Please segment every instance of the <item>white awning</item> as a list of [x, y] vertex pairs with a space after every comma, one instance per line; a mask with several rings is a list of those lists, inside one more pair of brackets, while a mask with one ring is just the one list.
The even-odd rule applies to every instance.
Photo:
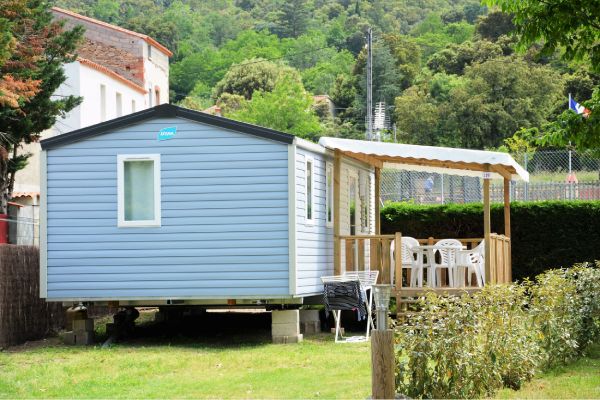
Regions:
[[441, 147], [367, 141], [326, 137], [321, 137], [319, 144], [331, 150], [339, 150], [348, 156], [386, 168], [392, 168], [451, 174], [456, 175], [481, 177], [489, 173], [491, 178], [501, 178], [505, 177], [514, 180], [520, 179], [524, 181], [529, 181], [529, 173], [515, 161], [510, 154], [499, 152]]

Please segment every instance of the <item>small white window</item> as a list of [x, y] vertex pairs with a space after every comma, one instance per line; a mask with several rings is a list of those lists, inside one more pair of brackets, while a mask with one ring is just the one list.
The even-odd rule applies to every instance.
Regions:
[[314, 205], [314, 159], [307, 157], [306, 162], [306, 224], [313, 224], [315, 219], [314, 212], [315, 214]]
[[148, 59], [151, 60], [152, 58], [152, 47], [149, 43], [147, 46]]
[[333, 198], [334, 189], [333, 166], [331, 163], [327, 162], [326, 165], [326, 227], [333, 227], [333, 217], [334, 219], [333, 211], [334, 207], [333, 206], [334, 199]]
[[136, 104], [135, 100], [131, 100], [131, 111], [132, 113], [136, 112]]
[[117, 155], [118, 186], [118, 227], [159, 227], [161, 223], [161, 202], [160, 155], [156, 154], [142, 155]]
[[106, 91], [106, 87], [103, 83], [100, 86], [100, 114], [101, 122], [103, 122], [106, 120], [107, 114], [106, 110], [107, 106]]
[[122, 94], [117, 92], [116, 95], [116, 116], [119, 117], [123, 115], [122, 98]]

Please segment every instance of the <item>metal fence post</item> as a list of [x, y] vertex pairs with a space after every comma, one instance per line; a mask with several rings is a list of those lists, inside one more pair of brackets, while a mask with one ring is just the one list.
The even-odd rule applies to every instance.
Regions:
[[[529, 201], [529, 182], [525, 182], [524, 185], [524, 201]], [[524, 155], [524, 168], [527, 172], [528, 170], [528, 155], [526, 152]]]

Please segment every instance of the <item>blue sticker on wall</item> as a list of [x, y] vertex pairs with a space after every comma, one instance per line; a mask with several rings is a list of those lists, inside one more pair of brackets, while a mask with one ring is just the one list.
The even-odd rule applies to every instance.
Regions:
[[161, 129], [158, 134], [157, 139], [160, 141], [171, 139], [175, 136], [177, 129], [176, 125], [173, 127], [169, 127]]

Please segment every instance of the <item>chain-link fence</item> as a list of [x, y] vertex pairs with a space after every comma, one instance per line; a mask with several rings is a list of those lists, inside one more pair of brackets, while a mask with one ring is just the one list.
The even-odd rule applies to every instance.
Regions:
[[[600, 200], [600, 160], [590, 155], [567, 150], [539, 151], [527, 154], [512, 155], [530, 174], [530, 183], [511, 181], [511, 201], [572, 200]], [[483, 184], [481, 178], [391, 169], [383, 169], [381, 181], [381, 201], [409, 201], [419, 204], [436, 204], [481, 202], [483, 197]], [[492, 201], [499, 202], [503, 201], [503, 182], [493, 180], [490, 193]]]

